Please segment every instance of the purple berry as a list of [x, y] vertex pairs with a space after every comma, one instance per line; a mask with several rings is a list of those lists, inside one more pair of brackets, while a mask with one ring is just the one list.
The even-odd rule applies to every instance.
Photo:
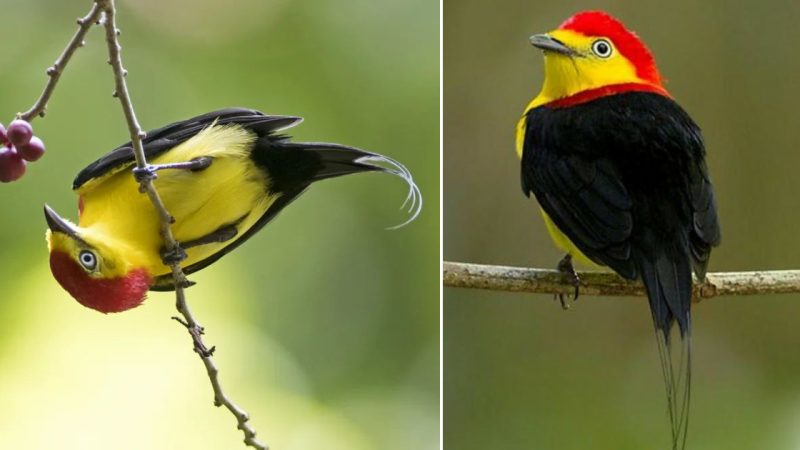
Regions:
[[34, 135], [27, 144], [23, 145], [18, 145], [16, 148], [17, 151], [22, 158], [30, 162], [36, 161], [42, 157], [45, 152], [45, 147], [42, 140]]
[[0, 122], [0, 145], [3, 145], [9, 142], [8, 141], [6, 130], [4, 126]]
[[12, 148], [8, 147], [0, 148], [0, 182], [9, 182], [14, 181], [20, 178], [24, 175], [26, 168], [26, 163], [18, 153]]
[[18, 119], [11, 122], [7, 130], [7, 139], [15, 146], [27, 145], [33, 135], [33, 131], [31, 125], [25, 120]]

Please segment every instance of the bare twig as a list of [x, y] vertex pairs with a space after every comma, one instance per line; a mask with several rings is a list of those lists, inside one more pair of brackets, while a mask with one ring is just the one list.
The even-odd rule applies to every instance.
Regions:
[[[571, 294], [575, 288], [560, 272], [553, 270], [447, 262], [443, 262], [443, 286], [505, 291], [556, 294]], [[735, 272], [708, 273], [706, 283], [694, 283], [694, 301], [724, 295], [743, 295], [800, 293], [800, 270], [784, 270], [778, 271]], [[582, 294], [601, 296], [644, 296], [645, 292], [641, 283], [628, 281], [611, 272], [581, 272], [579, 276], [580, 280], [580, 290]]]
[[142, 140], [145, 136], [136, 118], [125, 79], [127, 73], [122, 64], [120, 53], [121, 48], [118, 39], [119, 31], [116, 25], [114, 0], [96, 0], [96, 5], [102, 9], [105, 15], [106, 40], [108, 45], [109, 61], [113, 69], [116, 85], [114, 94], [121, 102], [130, 133], [132, 146], [138, 171], [136, 176], [141, 191], [146, 193], [157, 211], [161, 221], [160, 231], [165, 245], [167, 260], [173, 276], [176, 295], [176, 307], [184, 320], [177, 319], [187, 328], [192, 338], [195, 352], [197, 352], [205, 366], [214, 392], [214, 405], [225, 406], [235, 417], [239, 428], [244, 434], [244, 443], [256, 449], [265, 450], [269, 447], [255, 438], [256, 432], [250, 424], [248, 413], [232, 402], [224, 392], [219, 381], [217, 368], [212, 357], [214, 348], [208, 349], [202, 340], [203, 330], [193, 315], [186, 301], [184, 290], [188, 283], [180, 264], [186, 256], [175, 239], [171, 229], [174, 219], [166, 208], [152, 182], [155, 178], [155, 171], [148, 165], [142, 146]]
[[95, 3], [90, 11], [85, 17], [77, 19], [78, 29], [64, 50], [51, 67], [47, 68], [47, 73], [49, 80], [40, 96], [31, 108], [27, 111], [17, 114], [17, 118], [25, 120], [29, 122], [38, 116], [44, 117], [48, 102], [65, 67], [76, 50], [84, 45], [84, 37], [93, 24], [97, 22], [102, 11], [99, 4]]

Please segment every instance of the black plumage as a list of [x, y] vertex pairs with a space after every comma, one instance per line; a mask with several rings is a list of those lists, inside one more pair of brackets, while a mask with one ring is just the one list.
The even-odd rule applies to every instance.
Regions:
[[[674, 449], [682, 448], [686, 441], [691, 379], [691, 321], [692, 269], [700, 280], [704, 279], [711, 248], [720, 242], [720, 233], [713, 187], [708, 175], [703, 141], [699, 128], [684, 110], [670, 98], [650, 92], [629, 92], [610, 95], [567, 107], [539, 106], [526, 113], [521, 171], [522, 190], [527, 196], [533, 193], [552, 222], [591, 260], [611, 268], [625, 278], [643, 280], [658, 340], [660, 357], [666, 388]], [[674, 322], [678, 325], [683, 346], [675, 369], [670, 334]]]
[[627, 279], [641, 278], [646, 286], [656, 326], [667, 334], [673, 322], [677, 321], [682, 335], [688, 332], [692, 266], [699, 279], [704, 278], [711, 247], [719, 244], [720, 234], [713, 189], [704, 160], [705, 152], [700, 130], [686, 112], [670, 98], [650, 92], [630, 92], [606, 96], [568, 107], [538, 106], [527, 113], [521, 172], [522, 189], [526, 195], [533, 194], [558, 228], [587, 256], [596, 262], [608, 266]]

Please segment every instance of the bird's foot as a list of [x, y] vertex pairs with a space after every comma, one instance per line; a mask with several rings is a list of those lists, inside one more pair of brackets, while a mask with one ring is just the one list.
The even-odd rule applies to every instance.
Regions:
[[[580, 291], [580, 279], [572, 263], [572, 257], [570, 254], [566, 254], [558, 264], [557, 270], [563, 274], [567, 282], [573, 286], [574, 286], [574, 294], [571, 301], [577, 301]], [[569, 305], [567, 302], [567, 294], [560, 293], [555, 295], [555, 299], [559, 300], [561, 305], [564, 310], [569, 309]]]
[[208, 168], [211, 164], [214, 158], [206, 156], [202, 156], [186, 162], [169, 163], [161, 164], [149, 164], [142, 168], [136, 167], [132, 169], [135, 180], [140, 184], [154, 180], [157, 178], [157, 172], [161, 170], [174, 169], [188, 170], [194, 172]]
[[179, 245], [171, 249], [163, 249], [159, 252], [163, 263], [168, 266], [171, 266], [179, 264], [184, 261], [187, 257], [186, 253]]
[[152, 165], [147, 165], [143, 168], [137, 167], [133, 168], [132, 171], [135, 181], [140, 184], [140, 192], [144, 192], [143, 184], [147, 182], [151, 182], [157, 178], [156, 168]]

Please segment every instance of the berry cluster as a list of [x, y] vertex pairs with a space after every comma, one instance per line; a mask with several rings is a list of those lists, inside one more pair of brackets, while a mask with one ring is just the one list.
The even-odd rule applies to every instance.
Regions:
[[39, 138], [33, 135], [33, 131], [31, 126], [27, 121], [18, 119], [11, 122], [7, 130], [0, 123], [0, 182], [9, 182], [17, 180], [25, 173], [27, 161], [35, 161], [42, 157], [45, 151], [43, 141]]

